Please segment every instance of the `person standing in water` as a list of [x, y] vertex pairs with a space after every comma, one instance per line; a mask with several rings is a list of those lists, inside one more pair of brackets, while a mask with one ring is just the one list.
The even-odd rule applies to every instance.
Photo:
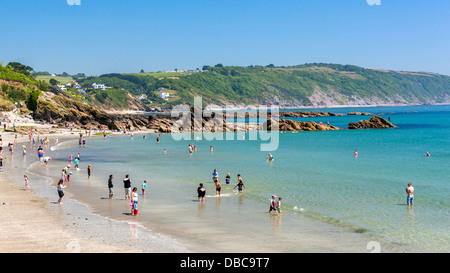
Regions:
[[278, 200], [276, 209], [277, 209], [278, 214], [282, 214], [281, 203], [282, 197], [279, 197]]
[[113, 197], [113, 175], [111, 175], [113, 174], [109, 175], [108, 183], [109, 195], [109, 199], [112, 199]]
[[204, 201], [205, 195], [206, 195], [206, 191], [205, 188], [204, 188], [202, 183], [200, 183], [198, 188], [197, 189], [198, 197], [198, 201]]
[[135, 215], [135, 213], [137, 210], [138, 200], [138, 196], [137, 189], [138, 188], [134, 187], [131, 193], [132, 206], [131, 211], [132, 215]]
[[414, 197], [413, 192], [414, 194], [414, 188], [411, 183], [412, 182], [408, 182], [408, 187], [406, 188], [407, 198], [407, 205], [413, 205], [414, 201]]
[[124, 180], [123, 180], [125, 192], [125, 199], [129, 199], [130, 198], [131, 188], [131, 181], [128, 174], [127, 174]]
[[29, 190], [30, 189], [29, 185], [29, 181], [27, 175], [24, 175], [25, 185], [26, 189]]
[[58, 201], [59, 204], [62, 204], [62, 199], [64, 195], [63, 188], [65, 188], [65, 186], [63, 184], [63, 179], [60, 179], [57, 185], [57, 190], [59, 198]]
[[213, 182], [218, 182], [219, 178], [219, 176], [217, 170], [218, 169], [214, 169], [213, 174], [212, 172], [213, 178]]
[[244, 183], [243, 185], [243, 181], [240, 175], [240, 174], [237, 175], [238, 179], [238, 182], [234, 188], [233, 188], [234, 190], [237, 186], [238, 187], [238, 191], [241, 192], [242, 192], [242, 189], [245, 188]]
[[142, 195], [144, 196], [146, 191], [147, 185], [147, 180], [144, 180], [143, 184], [141, 186], [142, 191]]
[[358, 153], [356, 149], [355, 148], [354, 155], [356, 159], [358, 157]]
[[88, 178], [90, 178], [91, 174], [91, 165], [88, 165], [87, 171], [88, 175]]
[[221, 185], [217, 179], [214, 183], [215, 183], [216, 189], [216, 195], [220, 196], [221, 189], [222, 189]]
[[277, 208], [276, 210], [277, 205], [276, 196], [274, 195], [272, 195], [272, 199], [271, 197], [270, 202], [269, 214], [272, 211], [277, 211]]
[[225, 180], [226, 184], [230, 184], [230, 178], [231, 180], [230, 173], [227, 173]]

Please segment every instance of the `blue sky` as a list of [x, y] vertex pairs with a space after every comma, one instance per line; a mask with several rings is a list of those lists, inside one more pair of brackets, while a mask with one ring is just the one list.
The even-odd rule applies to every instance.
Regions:
[[216, 64], [245, 66], [274, 64], [287, 66], [315, 62], [350, 64], [364, 67], [411, 71], [426, 71], [450, 75], [450, 1], [400, 0], [380, 0], [381, 5], [368, 5], [367, 0], [111, 0], [80, 0], [81, 5], [68, 5], [67, 0], [0, 0], [0, 58], [5, 64], [11, 61], [19, 61], [32, 67], [37, 71], [48, 71], [52, 73], [62, 73], [96, 75], [114, 72], [118, 73], [182, 69], [193, 69]]

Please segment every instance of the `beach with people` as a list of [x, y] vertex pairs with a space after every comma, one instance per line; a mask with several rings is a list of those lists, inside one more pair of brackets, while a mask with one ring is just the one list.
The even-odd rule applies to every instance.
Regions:
[[[430, 244], [419, 250], [410, 236], [418, 235], [418, 226], [439, 235], [443, 227], [434, 224], [434, 231], [426, 225], [423, 218], [428, 209], [439, 215], [446, 212], [438, 204], [432, 208], [429, 199], [423, 199], [424, 192], [431, 194], [421, 181], [426, 174], [413, 169], [419, 163], [430, 169], [441, 164], [444, 159], [427, 141], [426, 149], [433, 152], [433, 158], [423, 156], [423, 147], [417, 147], [415, 159], [404, 162], [402, 166], [415, 175], [399, 178], [400, 162], [404, 160], [405, 152], [392, 144], [379, 150], [386, 142], [374, 139], [390, 138], [391, 133], [410, 136], [408, 129], [389, 131], [372, 130], [312, 133], [306, 132], [282, 134], [281, 144], [276, 153], [277, 161], [267, 164], [267, 152], [260, 151], [260, 141], [252, 141], [248, 138], [232, 141], [189, 139], [177, 141], [171, 135], [145, 131], [129, 133], [108, 131], [86, 137], [83, 145], [79, 146], [80, 134], [87, 132], [79, 128], [57, 129], [49, 127], [47, 133], [40, 134], [40, 139], [59, 139], [41, 146], [44, 156], [52, 158], [45, 164], [39, 158], [37, 150], [41, 144], [30, 137], [1, 132], [4, 148], [17, 140], [16, 149], [26, 146], [27, 154], [4, 151], [0, 187], [1, 217], [0, 232], [5, 240], [17, 244], [4, 244], [0, 252], [276, 252], [369, 252], [368, 242], [379, 242], [384, 252], [445, 251], [447, 237], [443, 236], [436, 242], [426, 238]], [[411, 180], [416, 189], [415, 206], [407, 206], [404, 200], [405, 184]], [[62, 203], [58, 203], [57, 182], [71, 172], [70, 181], [64, 181]], [[408, 115], [391, 115], [392, 119], [407, 124]], [[410, 156], [415, 153], [409, 148], [415, 141], [409, 140], [403, 144]], [[392, 166], [391, 174], [375, 171], [384, 168], [386, 163]], [[401, 232], [404, 223], [414, 224], [406, 235]], [[355, 146], [361, 152], [356, 161], [354, 157]], [[383, 208], [391, 214], [378, 214], [379, 207]], [[392, 156], [391, 150], [397, 151], [394, 163]], [[60, 240], [55, 243], [52, 236], [60, 236]], [[273, 209], [267, 210], [267, 203], [273, 204]], [[75, 158], [80, 169], [75, 169]], [[368, 170], [374, 163], [377, 168]], [[436, 143], [442, 148], [446, 143]], [[24, 184], [25, 174], [29, 184]]]
[[[50, 179], [30, 174], [27, 170], [33, 163], [38, 168], [43, 168], [42, 163], [38, 164], [37, 147], [29, 147], [26, 155], [16, 152], [12, 155], [6, 151], [2, 153], [2, 161], [5, 162], [3, 170], [0, 174], [0, 241], [0, 253], [129, 253], [152, 252], [162, 253], [171, 252], [185, 252], [185, 248], [172, 239], [150, 231], [135, 223], [116, 221], [93, 214], [87, 206], [71, 199], [70, 192], [65, 192], [62, 204], [58, 204], [57, 177]], [[19, 130], [21, 126], [36, 128], [38, 131], [45, 132], [40, 135], [49, 139], [58, 138], [57, 146], [62, 142], [78, 140], [78, 132], [82, 133], [85, 130], [57, 129], [50, 124], [36, 123], [30, 120], [23, 120], [10, 112], [9, 118]], [[33, 138], [19, 133], [1, 131], [3, 149], [16, 141], [15, 149], [19, 150], [23, 145], [27, 146], [33, 143]], [[130, 230], [135, 236], [139, 233], [142, 238], [134, 243]], [[44, 149], [44, 153], [51, 154], [51, 149]], [[54, 168], [50, 162], [45, 168]], [[8, 123], [2, 122], [6, 127]], [[38, 137], [35, 133], [34, 140]]]

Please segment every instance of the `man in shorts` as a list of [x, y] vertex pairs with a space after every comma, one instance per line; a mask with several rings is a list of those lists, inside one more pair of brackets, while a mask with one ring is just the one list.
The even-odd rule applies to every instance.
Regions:
[[413, 205], [414, 197], [413, 192], [414, 194], [414, 188], [411, 183], [410, 181], [408, 184], [408, 187], [406, 188], [407, 198], [407, 205]]
[[126, 178], [123, 180], [125, 192], [125, 198], [128, 199], [131, 197], [131, 181], [128, 174], [124, 177]]

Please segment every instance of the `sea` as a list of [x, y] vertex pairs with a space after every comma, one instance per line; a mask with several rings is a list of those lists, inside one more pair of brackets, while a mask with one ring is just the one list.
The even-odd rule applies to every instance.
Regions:
[[[17, 155], [9, 163], [25, 169], [35, 190], [55, 198], [48, 206], [57, 206], [56, 182], [60, 177], [61, 169], [70, 164], [72, 173], [71, 180], [66, 186], [64, 199], [75, 200], [99, 216], [120, 221], [137, 223], [146, 229], [174, 238], [193, 252], [450, 252], [449, 213], [450, 175], [450, 105], [422, 106], [404, 106], [297, 109], [288, 110], [319, 111], [345, 114], [355, 111], [375, 114], [391, 121], [397, 128], [348, 130], [348, 123], [370, 118], [370, 116], [352, 115], [310, 118], [291, 118], [296, 120], [329, 123], [343, 130], [323, 131], [278, 132], [276, 149], [268, 151], [261, 148], [268, 138], [251, 137], [249, 133], [207, 133], [203, 135], [187, 134], [182, 138], [169, 134], [110, 134], [105, 139], [102, 135], [88, 137], [85, 146], [79, 146], [78, 140], [61, 141], [57, 146], [50, 138], [50, 146], [45, 148], [46, 155], [52, 158], [47, 166], [37, 161], [36, 146], [30, 146], [26, 160]], [[138, 215], [131, 215], [130, 202], [124, 196], [123, 180], [128, 174], [139, 195]], [[269, 212], [269, 201], [272, 195], [282, 198], [282, 213]], [[415, 189], [413, 206], [406, 203], [406, 188], [409, 181]], [[218, 197], [212, 178], [213, 169], [218, 170], [222, 191]], [[107, 184], [109, 174], [113, 174], [114, 198], [109, 200]], [[206, 189], [206, 197], [203, 202], [197, 199], [197, 188], [201, 182]], [[80, 152], [80, 166], [77, 171], [69, 160], [70, 154], [74, 157]], [[238, 174], [242, 177], [245, 188], [240, 193], [236, 187]], [[144, 180], [148, 181], [146, 193], [142, 195], [141, 186]], [[224, 181], [228, 172], [232, 176], [229, 185]], [[197, 150], [190, 154], [188, 147], [192, 143]], [[87, 176], [88, 164], [92, 170], [91, 178]], [[273, 155], [274, 161], [267, 161], [268, 153]]]

